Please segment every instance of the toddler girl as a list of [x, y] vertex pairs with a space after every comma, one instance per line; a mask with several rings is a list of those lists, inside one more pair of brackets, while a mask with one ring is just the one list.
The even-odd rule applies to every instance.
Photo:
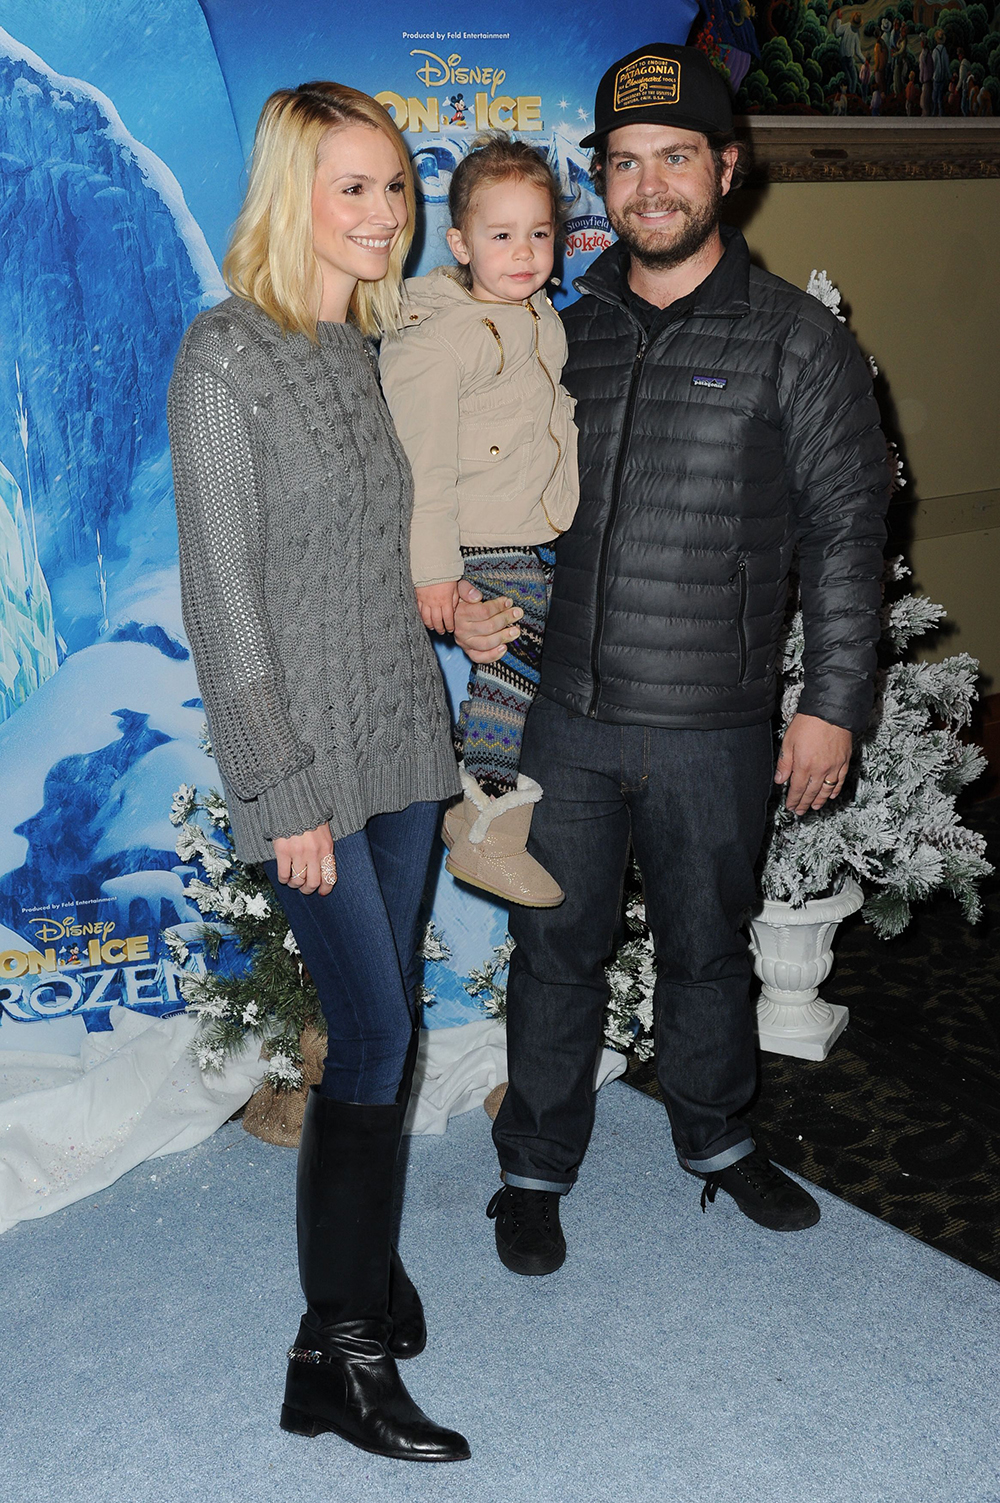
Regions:
[[457, 264], [408, 280], [399, 338], [382, 341], [381, 369], [384, 392], [415, 477], [410, 563], [424, 625], [440, 633], [453, 631], [458, 580], [464, 576], [487, 598], [507, 597], [523, 610], [519, 636], [497, 662], [474, 667], [457, 731], [462, 748], [463, 803], [446, 814], [443, 833], [453, 875], [510, 901], [537, 907], [556, 906], [565, 895], [551, 876], [525, 850], [532, 809], [543, 790], [518, 770], [524, 720], [535, 693], [554, 562], [553, 540], [570, 525], [579, 499], [573, 402], [559, 382], [567, 351], [562, 324], [543, 289], [551, 277], [558, 220], [558, 186], [547, 163], [534, 148], [500, 134], [479, 137], [452, 176], [448, 244]]

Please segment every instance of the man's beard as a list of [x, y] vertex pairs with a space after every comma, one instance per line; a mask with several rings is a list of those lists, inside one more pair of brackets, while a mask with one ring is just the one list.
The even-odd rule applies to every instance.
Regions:
[[[667, 269], [682, 264], [699, 251], [717, 227], [722, 196], [720, 185], [716, 182], [708, 199], [697, 206], [681, 198], [648, 200], [629, 199], [620, 212], [607, 208], [609, 220], [619, 239], [626, 247], [635, 261], [649, 269]], [[630, 216], [639, 210], [646, 212], [665, 212], [673, 210], [685, 217], [669, 244], [659, 244], [660, 232], [638, 228]]]

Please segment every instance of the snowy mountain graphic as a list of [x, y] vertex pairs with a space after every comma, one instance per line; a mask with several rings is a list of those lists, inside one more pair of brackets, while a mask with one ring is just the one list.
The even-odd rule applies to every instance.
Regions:
[[7, 718], [58, 669], [58, 655], [49, 589], [37, 557], [34, 530], [27, 521], [20, 488], [8, 469], [0, 461], [0, 721]]
[[589, 173], [591, 154], [589, 150], [582, 149], [579, 144], [579, 131], [575, 134], [569, 126], [562, 123], [554, 128], [547, 150], [547, 158], [560, 185], [562, 197], [567, 206], [581, 205], [580, 212], [588, 212], [594, 205], [603, 210], [603, 206], [594, 191]]
[[[197, 312], [223, 295], [224, 289], [206, 244], [170, 171], [126, 131], [110, 101], [84, 83], [61, 77], [0, 30], [0, 149], [5, 233], [0, 237], [0, 341], [17, 358], [0, 361], [0, 455], [31, 504], [37, 556], [51, 592], [55, 630], [71, 652], [96, 640], [114, 619], [116, 580], [135, 575], [135, 562], [166, 564], [175, 556], [166, 450], [164, 399], [172, 361], [183, 330]], [[146, 513], [141, 543], [127, 520], [135, 505]]]
[[[203, 714], [190, 655], [181, 630], [165, 399], [173, 357], [186, 324], [225, 292], [206, 243], [169, 169], [126, 131], [110, 101], [87, 84], [60, 76], [4, 32], [0, 32], [0, 158], [5, 232], [0, 238], [0, 388], [0, 930], [10, 958], [0, 1048], [11, 1043], [11, 1020], [55, 1010], [80, 990], [72, 945], [55, 945], [60, 971], [20, 974], [17, 956], [38, 943], [44, 922], [101, 917], [116, 935], [148, 934], [156, 961], [163, 924], [191, 919], [168, 817], [172, 792], [180, 781], [218, 783], [217, 771], [199, 747]], [[137, 989], [133, 967], [111, 976], [101, 1008], [84, 1015], [89, 1026], [106, 1026], [107, 1004]], [[46, 1005], [30, 1007], [35, 990]]]

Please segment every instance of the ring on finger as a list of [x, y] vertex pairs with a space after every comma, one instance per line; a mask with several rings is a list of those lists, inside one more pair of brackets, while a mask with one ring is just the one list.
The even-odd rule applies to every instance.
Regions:
[[307, 873], [307, 867], [297, 871], [292, 867], [291, 874], [291, 880], [300, 880], [304, 879]]
[[336, 868], [334, 854], [328, 854], [322, 858], [320, 865], [321, 878], [323, 882], [331, 885], [335, 883], [336, 879]]
[[831, 786], [836, 786], [838, 779], [827, 779], [825, 778], [822, 780], [824, 785]]

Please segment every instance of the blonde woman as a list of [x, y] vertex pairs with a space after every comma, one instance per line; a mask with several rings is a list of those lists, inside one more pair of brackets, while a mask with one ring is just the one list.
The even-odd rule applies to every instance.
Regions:
[[470, 1455], [464, 1437], [433, 1424], [408, 1396], [395, 1363], [422, 1350], [426, 1334], [420, 1301], [391, 1243], [394, 1176], [417, 1035], [414, 975], [418, 914], [442, 801], [460, 790], [440, 676], [408, 573], [411, 475], [382, 399], [369, 339], [397, 326], [403, 264], [413, 231], [414, 188], [406, 146], [387, 113], [370, 97], [340, 85], [318, 81], [271, 95], [258, 122], [247, 194], [223, 269], [233, 296], [194, 321], [179, 352], [169, 396], [184, 615], [241, 860], [263, 863], [320, 997], [330, 1034], [323, 1080], [309, 1095], [296, 1182], [299, 1267], [307, 1308], [290, 1354], [281, 1427], [308, 1436], [331, 1430], [365, 1450], [402, 1460], [457, 1461]]

